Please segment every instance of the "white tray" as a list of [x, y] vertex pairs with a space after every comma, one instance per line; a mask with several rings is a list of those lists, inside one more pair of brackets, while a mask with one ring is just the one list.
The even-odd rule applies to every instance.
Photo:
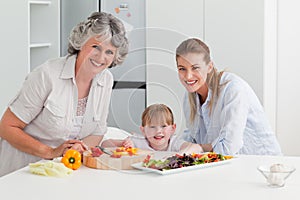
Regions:
[[191, 170], [207, 168], [207, 167], [211, 167], [223, 165], [228, 163], [231, 162], [232, 159], [228, 159], [230, 160], [226, 160], [215, 162], [202, 164], [185, 167], [179, 168], [174, 169], [164, 170], [163, 171], [155, 169], [143, 167], [143, 163], [141, 162], [132, 164], [131, 166], [137, 169], [149, 172], [151, 172], [163, 175], [178, 173]]

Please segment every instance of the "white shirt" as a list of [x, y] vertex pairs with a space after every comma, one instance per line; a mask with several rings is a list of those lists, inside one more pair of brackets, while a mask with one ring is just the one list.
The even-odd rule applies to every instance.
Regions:
[[230, 81], [222, 87], [221, 87], [218, 99], [214, 102], [211, 115], [209, 111], [208, 103], [211, 99], [211, 91], [210, 89], [205, 103], [201, 107], [197, 96], [197, 111], [194, 123], [191, 123], [189, 119], [190, 113], [190, 107], [187, 92], [184, 99], [184, 112], [187, 123], [187, 129], [184, 133], [185, 139], [190, 142], [201, 144], [212, 144], [213, 148], [215, 152], [227, 155], [242, 154], [250, 154], [281, 155], [281, 150], [278, 141], [268, 122], [262, 106], [254, 92], [246, 82], [232, 73], [224, 72], [221, 79], [221, 84]]
[[[76, 55], [64, 57], [48, 61], [37, 68], [27, 76], [25, 81], [21, 89], [14, 99], [9, 104], [10, 109], [19, 119], [28, 124], [24, 129], [25, 132], [41, 142], [52, 147], [56, 147], [60, 145], [69, 138], [71, 132], [73, 127], [77, 109], [77, 103], [78, 99], [77, 88], [75, 80], [75, 69]], [[107, 130], [107, 120], [109, 105], [113, 83], [113, 79], [112, 75], [108, 70], [104, 70], [94, 78], [90, 89], [85, 113], [83, 117], [82, 126], [79, 135], [80, 139], [90, 135], [104, 135]], [[11, 146], [8, 142], [2, 139], [0, 142], [0, 176], [7, 173], [25, 166], [29, 163], [42, 159], [20, 151]]]
[[[142, 135], [140, 134], [135, 134], [129, 139], [131, 139], [135, 147], [138, 148], [148, 150], [155, 151], [149, 144], [148, 140]], [[170, 138], [170, 141], [168, 146], [167, 151], [178, 152], [179, 152], [181, 147], [186, 141], [176, 135], [172, 135]]]

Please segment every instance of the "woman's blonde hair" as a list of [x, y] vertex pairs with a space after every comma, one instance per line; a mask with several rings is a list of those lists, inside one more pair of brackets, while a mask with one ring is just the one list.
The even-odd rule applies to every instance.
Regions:
[[167, 106], [163, 104], [152, 104], [145, 109], [142, 115], [142, 126], [145, 127], [146, 125], [150, 125], [156, 122], [166, 123], [168, 125], [173, 125], [174, 123], [174, 119], [173, 114], [170, 108]]
[[[202, 54], [205, 63], [208, 64], [211, 62], [210, 51], [208, 46], [203, 42], [199, 39], [195, 38], [191, 38], [184, 41], [177, 47], [176, 52], [176, 61], [178, 57], [183, 56], [189, 53], [193, 53]], [[222, 75], [224, 71], [220, 71], [220, 73], [213, 65], [213, 67], [210, 73], [208, 73], [206, 83], [207, 84], [209, 89], [211, 89], [212, 93], [211, 99], [208, 105], [210, 110], [210, 114], [211, 114], [214, 101], [218, 98], [220, 87], [225, 84], [220, 85], [220, 80]], [[196, 102], [197, 94], [198, 93], [194, 92], [193, 93], [189, 93], [189, 97], [188, 95], [190, 106], [190, 122], [194, 122], [197, 111], [197, 107]]]

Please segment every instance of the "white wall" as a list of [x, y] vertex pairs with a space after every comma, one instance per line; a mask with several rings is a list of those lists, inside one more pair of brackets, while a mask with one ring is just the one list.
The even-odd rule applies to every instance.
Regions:
[[284, 153], [288, 155], [300, 155], [300, 125], [299, 121], [300, 105], [300, 63], [299, 57], [300, 49], [300, 11], [299, 13], [300, 3], [298, 0], [278, 0], [278, 72], [277, 76], [278, 78], [277, 85], [277, 134]]
[[[198, 37], [202, 39], [207, 43], [211, 50], [212, 58], [218, 68], [227, 70], [235, 73], [244, 78], [252, 87], [262, 102], [263, 100], [263, 81], [264, 61], [263, 57], [264, 45], [264, 1], [258, 0], [228, 0], [224, 1], [216, 0], [203, 0], [199, 1], [189, 0], [183, 2], [179, 0], [175, 1], [170, 0], [164, 1], [152, 0], [147, 2], [147, 24], [148, 28], [147, 33], [147, 78], [148, 82], [147, 89], [147, 105], [158, 102], [164, 103], [170, 106], [174, 112], [178, 128], [179, 133], [183, 131], [185, 124], [185, 120], [181, 110], [182, 104], [182, 97], [185, 90], [181, 85], [177, 77], [176, 65], [174, 52], [179, 43], [188, 37]], [[149, 28], [157, 27], [153, 30]], [[183, 9], [184, 6], [189, 9]]]
[[206, 42], [210, 47], [213, 60], [218, 68], [227, 70], [236, 73], [248, 82], [255, 92], [260, 100], [263, 101], [263, 67], [264, 29], [264, 0], [205, 0], [205, 33], [204, 38]]
[[[149, 66], [147, 77], [151, 80], [148, 92], [148, 105], [153, 103], [160, 102], [166, 103], [176, 110], [177, 123], [181, 124], [184, 120], [180, 109], [180, 100], [184, 90], [179, 83], [174, 69], [175, 61], [173, 53], [177, 45], [177, 41], [186, 36], [195, 36], [204, 38], [211, 47], [213, 56], [218, 66], [225, 67], [246, 79], [256, 92], [263, 104], [270, 122], [278, 138], [284, 154], [289, 155], [300, 155], [299, 135], [300, 126], [298, 114], [300, 110], [300, 97], [299, 60], [296, 55], [300, 53], [300, 12], [298, 11], [300, 2], [296, 0], [272, 0], [256, 1], [245, 0], [241, 1], [229, 0], [224, 1], [210, 0], [205, 1], [206, 15], [205, 23], [209, 23], [208, 27], [201, 23], [203, 15], [202, 1], [184, 1], [184, 5], [179, 3], [182, 2], [152, 0], [147, 2], [147, 20], [148, 26], [156, 26], [166, 31], [152, 31], [148, 39], [147, 45], [163, 47], [161, 50], [153, 49], [148, 50], [147, 59]], [[233, 39], [232, 35], [236, 33], [240, 34]], [[248, 30], [245, 36], [241, 30]], [[187, 5], [190, 9], [181, 9]], [[239, 13], [246, 15], [240, 18]], [[262, 27], [256, 31], [254, 27]], [[213, 17], [223, 15], [223, 17], [215, 18]], [[251, 57], [257, 60], [251, 62]], [[228, 7], [229, 3], [235, 6]], [[252, 52], [248, 49], [257, 49]], [[238, 9], [243, 7], [243, 11]], [[212, 6], [218, 4], [221, 6]]]

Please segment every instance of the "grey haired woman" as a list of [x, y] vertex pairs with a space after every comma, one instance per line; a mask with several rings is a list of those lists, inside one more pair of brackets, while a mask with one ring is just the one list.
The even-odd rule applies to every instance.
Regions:
[[123, 62], [128, 52], [128, 41], [125, 34], [125, 28], [121, 21], [112, 15], [104, 12], [95, 12], [86, 20], [74, 27], [70, 34], [69, 41], [68, 55], [57, 59], [53, 59], [46, 62], [38, 67], [28, 75], [21, 89], [14, 99], [10, 103], [2, 118], [0, 125], [0, 176], [18, 169], [41, 159], [51, 159], [62, 156], [64, 152], [70, 148], [83, 152], [88, 147], [95, 146], [99, 144], [107, 130], [107, 121], [108, 111], [113, 82], [112, 74], [107, 69]]
[[269, 125], [262, 106], [254, 92], [248, 84], [239, 77], [232, 73], [217, 70], [210, 57], [210, 51], [207, 45], [197, 38], [191, 38], [182, 42], [176, 49], [176, 57], [179, 79], [187, 91], [184, 100], [183, 108], [187, 123], [187, 129], [184, 134], [186, 141], [197, 143], [206, 151], [212, 151], [226, 155], [245, 154], [281, 155], [281, 149], [274, 133]]

